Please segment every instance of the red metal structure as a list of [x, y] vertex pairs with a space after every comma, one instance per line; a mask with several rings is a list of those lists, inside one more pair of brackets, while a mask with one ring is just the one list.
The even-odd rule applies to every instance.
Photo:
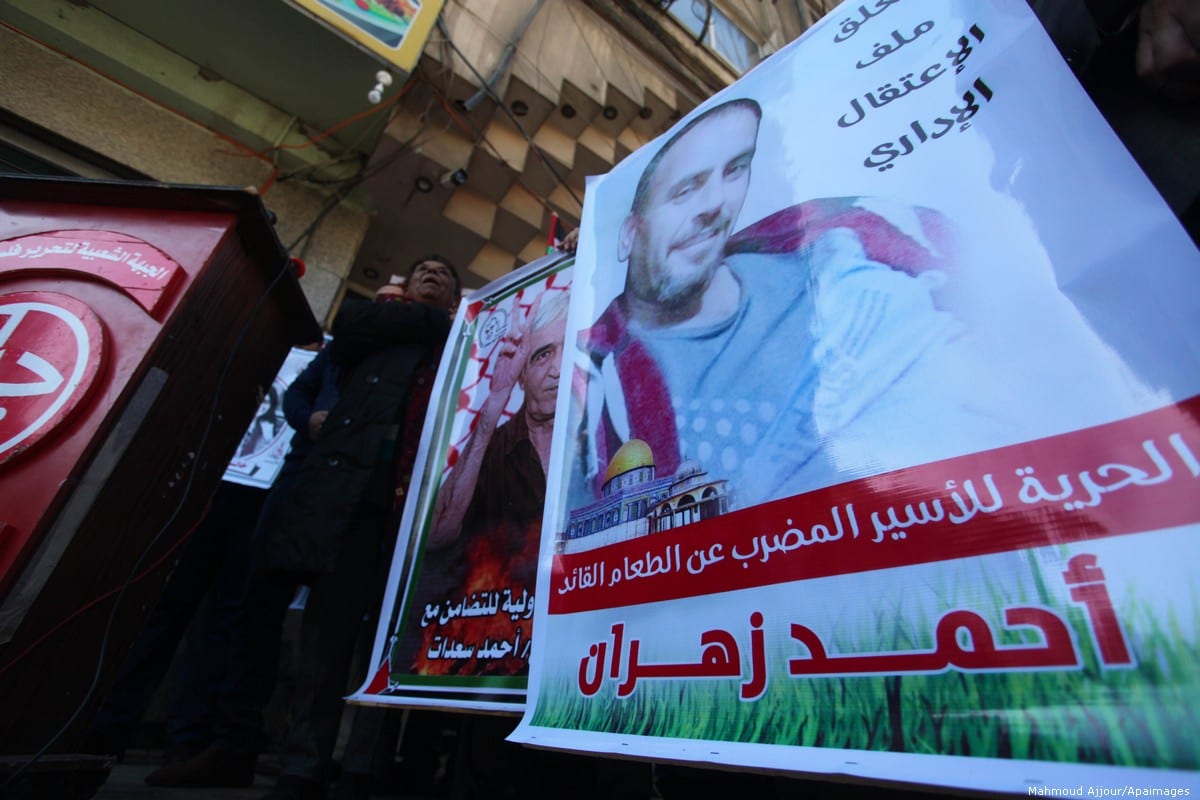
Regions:
[[0, 176], [0, 710], [0, 752], [11, 764], [55, 741], [49, 753], [77, 753], [87, 721], [157, 594], [187, 533], [202, 514], [241, 435], [291, 345], [317, 341], [321, 335], [260, 199], [251, 192], [229, 189]]

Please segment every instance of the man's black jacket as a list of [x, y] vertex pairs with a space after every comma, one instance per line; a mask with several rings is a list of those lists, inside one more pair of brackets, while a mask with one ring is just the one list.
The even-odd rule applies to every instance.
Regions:
[[267, 550], [267, 567], [303, 573], [326, 573], [334, 569], [342, 540], [357, 512], [368, 505], [387, 510], [392, 506], [394, 466], [387, 440], [403, 422], [410, 383], [418, 364], [440, 350], [449, 333], [450, 319], [445, 311], [419, 303], [397, 302], [380, 304], [348, 300], [334, 323], [331, 357], [341, 370], [340, 399], [330, 411], [321, 434], [299, 468], [296, 483], [283, 509]]

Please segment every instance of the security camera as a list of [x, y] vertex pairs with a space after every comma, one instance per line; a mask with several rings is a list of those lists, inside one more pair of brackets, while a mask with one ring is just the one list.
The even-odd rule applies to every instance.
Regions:
[[468, 176], [467, 172], [463, 169], [457, 169], [443, 174], [440, 179], [440, 183], [444, 185], [448, 185], [452, 184], [456, 186], [460, 186], [466, 183]]
[[368, 93], [368, 100], [373, 104], [379, 104], [382, 100], [384, 90], [392, 84], [393, 80], [392, 76], [387, 70], [380, 70], [375, 74], [376, 84]]

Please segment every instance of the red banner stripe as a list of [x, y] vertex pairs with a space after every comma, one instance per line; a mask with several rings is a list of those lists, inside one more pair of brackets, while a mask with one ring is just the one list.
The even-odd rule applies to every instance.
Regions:
[[562, 614], [638, 604], [846, 574], [1156, 530], [1200, 521], [1200, 401], [1200, 396], [1162, 409], [1104, 425], [886, 473], [734, 512], [721, 517], [583, 552], [554, 556], [549, 603], [550, 613]]

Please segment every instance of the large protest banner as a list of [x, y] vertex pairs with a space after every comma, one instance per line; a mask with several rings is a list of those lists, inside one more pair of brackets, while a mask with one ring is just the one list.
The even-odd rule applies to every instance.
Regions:
[[573, 258], [557, 255], [538, 260], [463, 299], [442, 358], [414, 469], [375, 643], [372, 673], [351, 700], [365, 704], [518, 711], [523, 707], [533, 630], [535, 588], [550, 442], [553, 433]]
[[849, 3], [588, 187], [566, 339], [578, 343], [580, 392], [561, 396], [548, 487], [527, 712], [512, 739], [537, 745], [641, 757], [1029, 794], [1089, 787], [1200, 791], [1200, 599], [1196, 577], [1200, 554], [1200, 255], [1087, 98], [1024, 3]]

